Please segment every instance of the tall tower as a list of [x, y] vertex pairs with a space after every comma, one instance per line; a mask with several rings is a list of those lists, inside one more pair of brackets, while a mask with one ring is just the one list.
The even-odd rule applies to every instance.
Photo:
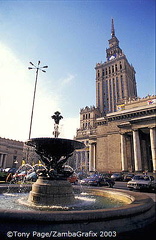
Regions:
[[115, 35], [114, 22], [112, 18], [111, 31], [111, 39], [107, 41], [109, 42], [109, 47], [106, 51], [106, 62], [102, 63], [97, 63], [95, 68], [96, 72], [96, 107], [99, 108], [102, 115], [106, 115], [107, 113], [116, 111], [116, 104], [122, 104], [124, 100], [137, 97], [137, 92], [135, 76], [135, 71], [132, 65], [130, 65], [125, 55], [122, 50], [119, 46], [119, 41]]

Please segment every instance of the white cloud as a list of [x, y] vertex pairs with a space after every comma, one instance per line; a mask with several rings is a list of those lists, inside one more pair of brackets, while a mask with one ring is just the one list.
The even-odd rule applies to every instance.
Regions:
[[[28, 119], [29, 105], [29, 101], [26, 99], [29, 99], [31, 90], [29, 83], [27, 81], [27, 77], [26, 72], [24, 67], [21, 63], [14, 55], [11, 50], [4, 45], [5, 44], [0, 43], [0, 132], [1, 136], [7, 137], [11, 137], [16, 139], [21, 138], [21, 131], [23, 126], [23, 135], [26, 135], [26, 131], [27, 127], [25, 124]], [[28, 102], [28, 106], [26, 103], [26, 100]]]
[[[33, 92], [34, 90], [35, 72], [34, 74], [27, 69], [27, 65], [24, 65], [16, 56], [12, 50], [2, 43], [0, 43], [0, 137], [4, 137], [19, 140], [25, 141], [28, 137], [29, 133], [30, 117], [32, 105]], [[50, 116], [58, 109], [61, 113], [61, 108], [60, 104], [61, 100], [61, 96], [59, 96], [45, 92], [44, 89], [39, 89], [39, 84], [37, 87], [33, 120], [32, 131], [31, 137], [52, 137], [53, 127], [53, 122]], [[60, 137], [71, 138], [75, 135], [78, 124], [78, 118], [67, 118], [62, 121], [61, 133]], [[71, 82], [74, 78], [73, 74], [69, 74], [66, 78], [62, 79], [62, 87]], [[38, 76], [41, 78], [41, 75]]]
[[75, 76], [71, 74], [67, 74], [69, 75], [65, 78], [61, 80], [61, 85], [63, 86], [68, 84], [72, 82], [75, 77]]
[[79, 117], [74, 117], [72, 118], [67, 118], [62, 120], [62, 123], [60, 120], [60, 128], [61, 132], [60, 137], [64, 137], [63, 138], [67, 136], [69, 139], [73, 139], [76, 134], [76, 129], [79, 128]]

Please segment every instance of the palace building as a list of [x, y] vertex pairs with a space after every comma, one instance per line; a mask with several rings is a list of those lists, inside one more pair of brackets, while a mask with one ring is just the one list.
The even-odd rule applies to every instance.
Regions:
[[111, 38], [109, 41], [109, 47], [106, 51], [106, 62], [96, 64], [96, 107], [86, 107], [80, 110], [80, 127], [77, 131], [76, 139], [85, 143], [87, 148], [76, 152], [76, 159], [80, 169], [84, 170], [104, 172], [129, 171], [138, 172], [145, 171], [156, 172], [156, 126], [155, 122], [156, 100], [156, 96], [148, 96], [142, 99], [137, 97], [137, 90], [135, 76], [135, 71], [132, 65], [131, 66], [119, 45], [119, 41], [115, 35], [114, 23], [112, 19]]

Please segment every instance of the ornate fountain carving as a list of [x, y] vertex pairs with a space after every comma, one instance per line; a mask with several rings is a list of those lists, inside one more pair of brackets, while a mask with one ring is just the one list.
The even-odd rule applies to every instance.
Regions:
[[58, 138], [59, 134], [60, 134], [59, 129], [59, 124], [60, 120], [64, 117], [61, 116], [59, 111], [56, 111], [52, 117], [51, 115], [52, 120], [53, 118], [54, 120], [55, 121], [53, 134], [55, 138]]

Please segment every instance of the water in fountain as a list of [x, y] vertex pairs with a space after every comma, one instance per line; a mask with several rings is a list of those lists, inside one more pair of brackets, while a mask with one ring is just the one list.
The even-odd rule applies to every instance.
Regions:
[[91, 210], [100, 209], [105, 209], [119, 207], [125, 205], [125, 202], [114, 199], [116, 198], [104, 197], [96, 194], [94, 191], [90, 192], [86, 190], [86, 192], [78, 193], [74, 189], [74, 198], [75, 200], [71, 202], [58, 204], [53, 204], [47, 205], [42, 203], [40, 204], [34, 204], [32, 201], [31, 203], [27, 201], [28, 199], [28, 193], [12, 193], [0, 195], [0, 203], [1, 201], [0, 209], [6, 209], [23, 210], [32, 211], [32, 210], [36, 211], [40, 210], [41, 211], [79, 211], [88, 210], [93, 209]]
[[22, 172], [26, 174], [27, 173], [33, 171], [34, 171], [33, 165], [32, 167], [30, 164], [26, 163], [27, 164], [22, 164], [17, 170], [15, 173], [13, 178], [11, 179], [7, 188], [6, 194], [8, 194], [8, 195], [13, 192], [14, 192], [15, 188], [15, 184], [14, 187], [12, 184], [20, 183], [21, 184], [17, 185], [18, 191], [19, 192], [25, 191], [21, 189], [23, 188], [25, 179], [24, 176], [21, 176], [20, 180], [18, 176], [17, 178], [17, 174], [22, 173]]

